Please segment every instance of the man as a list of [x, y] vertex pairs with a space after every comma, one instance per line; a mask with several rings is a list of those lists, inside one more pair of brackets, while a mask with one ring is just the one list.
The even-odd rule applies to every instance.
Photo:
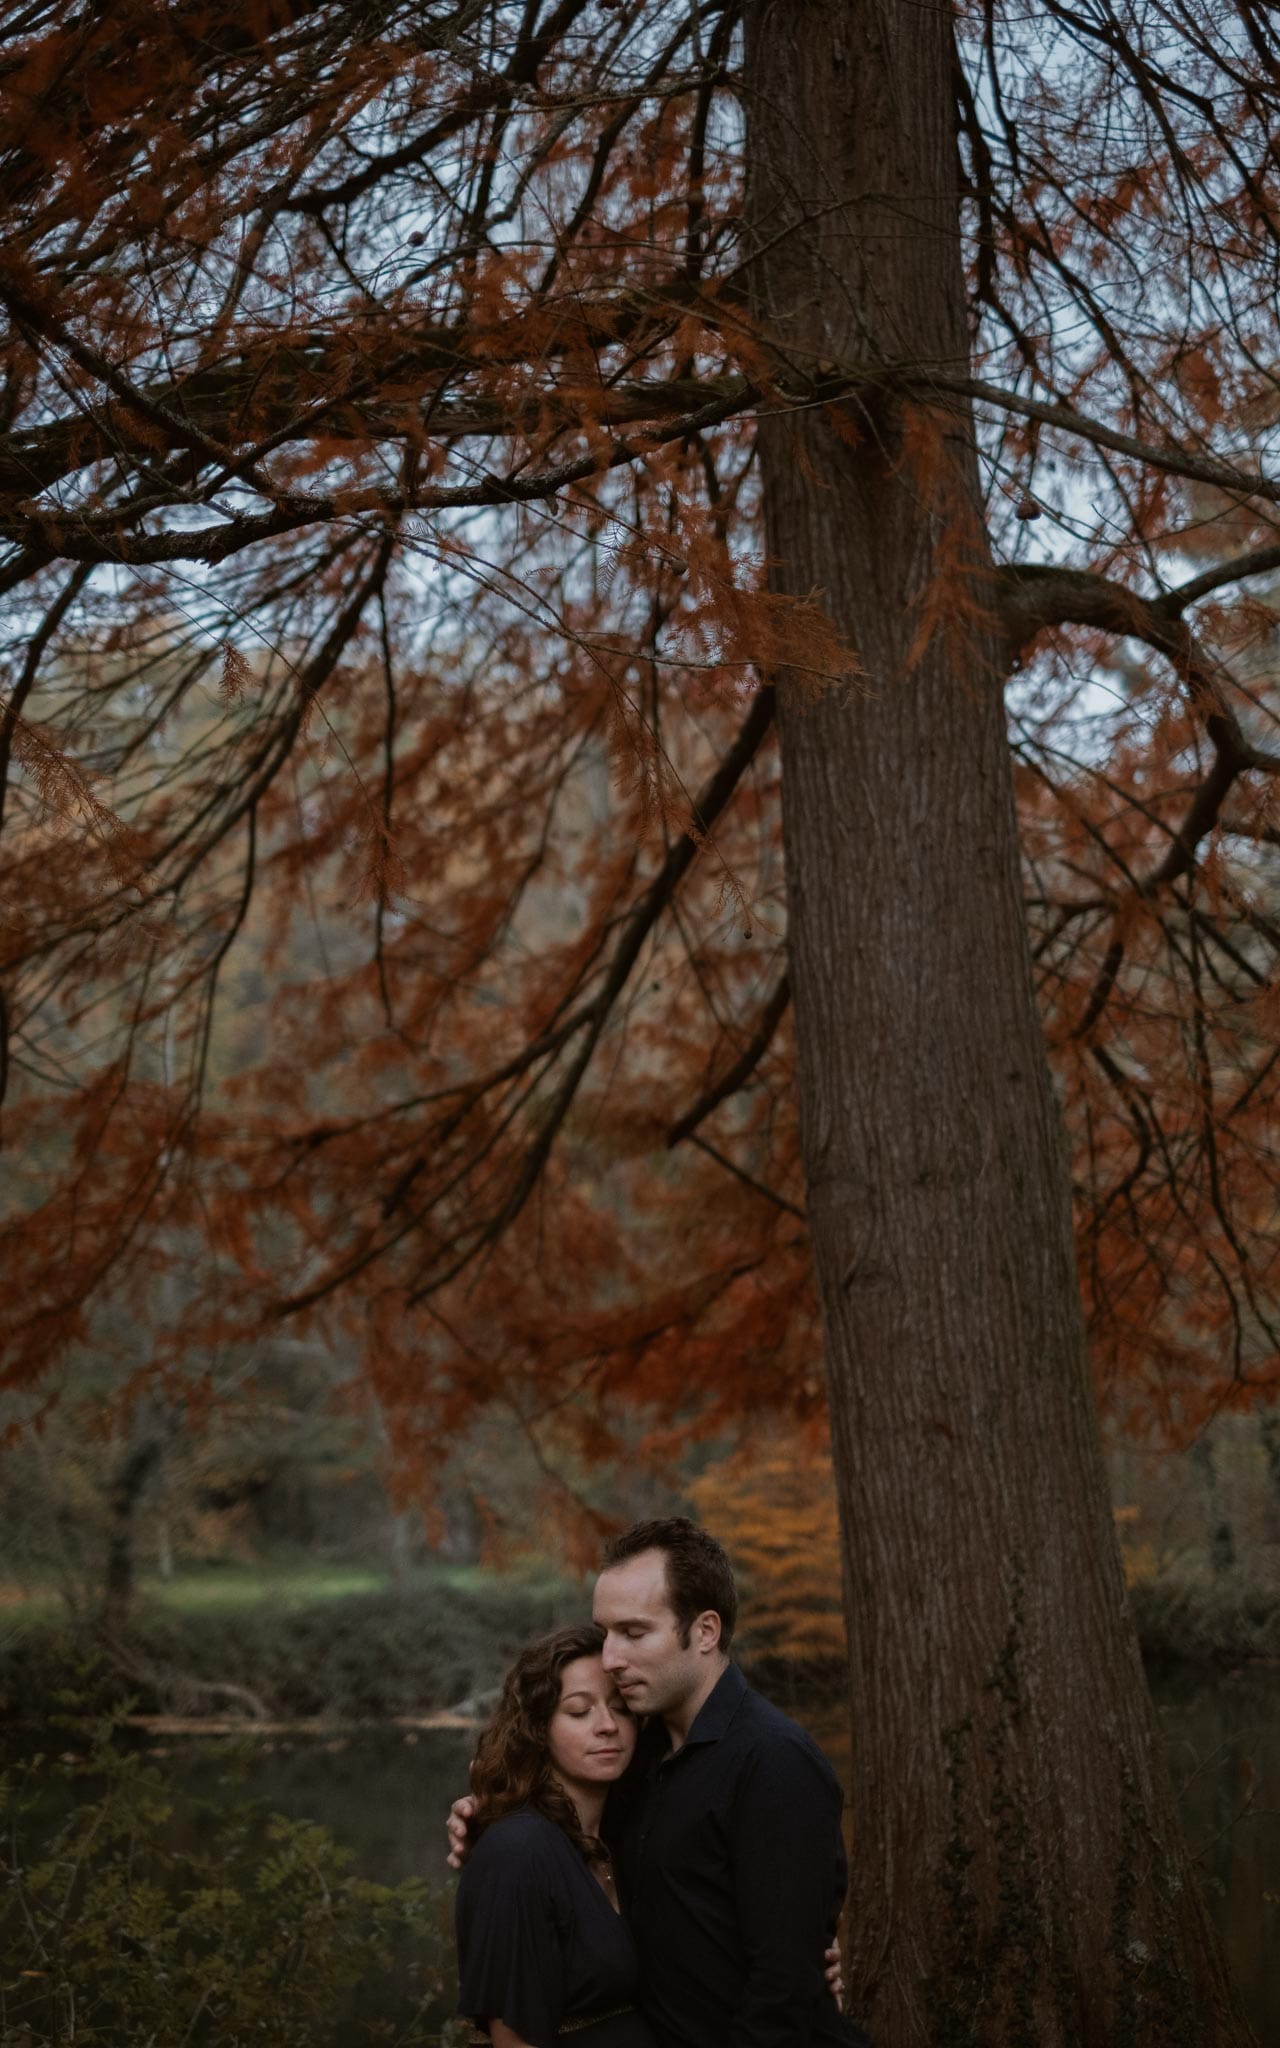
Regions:
[[[731, 1567], [720, 1543], [685, 1517], [640, 1523], [607, 1546], [592, 1608], [605, 1637], [603, 1663], [634, 1713], [646, 1716], [633, 1780], [606, 1819], [625, 1908], [639, 1951], [646, 2016], [667, 2048], [865, 2048], [868, 2038], [841, 2014], [823, 1973], [823, 1952], [833, 1937], [845, 1883], [840, 1786], [810, 1735], [751, 1690], [728, 1656], [738, 1605]], [[456, 1852], [463, 1838], [459, 1801], [449, 1827]]]

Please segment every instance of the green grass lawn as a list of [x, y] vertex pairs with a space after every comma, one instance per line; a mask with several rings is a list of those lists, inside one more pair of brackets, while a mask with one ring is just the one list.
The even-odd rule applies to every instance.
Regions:
[[167, 1580], [151, 1573], [139, 1579], [139, 1605], [153, 1605], [186, 1615], [223, 1614], [266, 1605], [308, 1606], [332, 1600], [381, 1591], [391, 1583], [389, 1573], [355, 1565], [291, 1563], [287, 1565], [237, 1564], [180, 1570]]
[[558, 1583], [555, 1569], [539, 1563], [500, 1572], [486, 1566], [435, 1564], [420, 1567], [395, 1580], [389, 1570], [362, 1565], [291, 1560], [217, 1565], [180, 1570], [167, 1580], [150, 1573], [139, 1578], [139, 1602], [186, 1614], [225, 1613], [266, 1605], [307, 1606], [395, 1589], [410, 1596], [446, 1588], [451, 1592], [480, 1594], [517, 1583], [535, 1590]]
[[[379, 1567], [292, 1558], [183, 1567], [166, 1579], [151, 1571], [138, 1574], [137, 1602], [140, 1613], [150, 1609], [189, 1617], [228, 1615], [269, 1606], [298, 1609], [397, 1589], [409, 1596], [445, 1589], [453, 1593], [481, 1595], [517, 1583], [535, 1591], [552, 1586], [558, 1578], [552, 1566], [532, 1560], [501, 1573], [488, 1566], [433, 1564], [419, 1567], [396, 1582], [389, 1571]], [[51, 1618], [61, 1612], [61, 1598], [53, 1585], [0, 1585], [0, 1627]]]

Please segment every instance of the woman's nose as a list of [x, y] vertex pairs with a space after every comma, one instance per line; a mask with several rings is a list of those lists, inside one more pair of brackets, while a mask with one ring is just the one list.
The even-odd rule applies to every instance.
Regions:
[[596, 1721], [596, 1728], [602, 1732], [616, 1732], [617, 1722], [614, 1712], [608, 1704], [602, 1704], [597, 1708]]

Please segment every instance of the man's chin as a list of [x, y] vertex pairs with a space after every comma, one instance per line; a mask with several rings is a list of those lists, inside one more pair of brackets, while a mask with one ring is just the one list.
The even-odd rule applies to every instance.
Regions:
[[647, 1688], [642, 1688], [630, 1697], [627, 1702], [632, 1715], [639, 1721], [647, 1721], [661, 1716], [667, 1712], [670, 1704], [669, 1700]]

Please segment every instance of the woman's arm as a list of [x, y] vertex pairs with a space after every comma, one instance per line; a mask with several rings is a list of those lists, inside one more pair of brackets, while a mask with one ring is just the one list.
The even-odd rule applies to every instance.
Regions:
[[574, 1854], [554, 1823], [531, 1813], [512, 1814], [486, 1829], [466, 1860], [454, 1904], [459, 1963], [459, 2010], [488, 2031], [491, 2048], [555, 2048], [555, 2037], [568, 2001], [565, 1931], [572, 1916], [564, 1894], [565, 1858]]

